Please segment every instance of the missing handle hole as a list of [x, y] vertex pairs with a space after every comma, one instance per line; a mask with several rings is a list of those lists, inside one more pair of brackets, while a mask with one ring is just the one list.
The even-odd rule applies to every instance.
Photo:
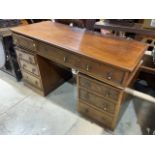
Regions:
[[151, 39], [147, 39], [146, 42], [146, 43], [151, 44], [152, 42], [152, 40]]
[[148, 51], [152, 51], [154, 48], [155, 47], [149, 46], [148, 49]]

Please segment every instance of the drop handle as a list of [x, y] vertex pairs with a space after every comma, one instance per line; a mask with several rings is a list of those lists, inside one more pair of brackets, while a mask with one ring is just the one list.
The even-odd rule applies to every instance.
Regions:
[[65, 63], [67, 61], [67, 57], [64, 57], [63, 61], [64, 60]]
[[108, 72], [110, 73], [107, 73], [107, 79], [110, 80], [112, 79], [112, 72]]
[[37, 44], [33, 43], [33, 47], [36, 47], [36, 45]]
[[109, 81], [110, 80], [113, 78], [110, 76], [107, 77]]
[[105, 111], [107, 110], [106, 106], [102, 109]]
[[86, 70], [89, 71], [90, 70], [90, 66], [88, 65], [86, 65]]

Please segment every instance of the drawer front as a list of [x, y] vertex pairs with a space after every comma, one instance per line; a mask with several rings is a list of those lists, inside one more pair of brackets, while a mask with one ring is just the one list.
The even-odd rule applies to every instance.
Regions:
[[125, 72], [115, 68], [115, 67], [110, 66], [106, 64], [98, 62], [88, 59], [81, 58], [82, 61], [80, 61], [85, 63], [82, 63], [83, 67], [82, 65], [83, 70], [84, 70], [90, 74], [97, 76], [104, 79], [108, 81], [110, 81], [120, 84], [122, 83], [124, 78]]
[[104, 64], [90, 59], [83, 56], [77, 55], [67, 51], [54, 47], [53, 46], [42, 43], [38, 43], [37, 48], [38, 48], [37, 51], [39, 55], [44, 56], [54, 61], [62, 64], [69, 67], [74, 68], [80, 71], [88, 73], [99, 77], [113, 82], [121, 84], [123, 81], [124, 75], [124, 71], [122, 71]]
[[29, 49], [33, 51], [36, 51], [36, 45], [34, 40], [27, 37], [21, 36], [23, 35], [13, 34], [14, 45], [15, 43], [16, 45], [24, 48]]
[[23, 71], [22, 70], [23, 77], [25, 81], [29, 83], [38, 88], [42, 88], [41, 82], [40, 79], [37, 78]]
[[113, 119], [113, 118], [108, 116], [104, 114], [100, 111], [96, 111], [98, 110], [92, 108], [87, 105], [82, 103], [81, 101], [78, 105], [78, 108], [80, 112], [88, 116], [93, 119], [98, 121], [98, 122], [102, 123], [108, 127], [110, 128], [112, 127]]
[[81, 61], [79, 57], [62, 49], [54, 47], [54, 46], [49, 45], [42, 43], [38, 43], [37, 48], [37, 53], [42, 56], [44, 56], [54, 61], [62, 64], [66, 66], [71, 67], [78, 69], [82, 68], [81, 67]]
[[30, 64], [25, 61], [21, 60], [19, 60], [20, 65], [23, 70], [28, 71], [38, 76], [39, 76], [39, 71], [37, 66], [35, 65]]
[[94, 62], [94, 61], [82, 56], [73, 54], [67, 52], [63, 52], [63, 55], [61, 61], [62, 62], [68, 66], [70, 66], [79, 70], [83, 72], [85, 72], [93, 75], [98, 76], [101, 78], [118, 83], [122, 83], [123, 77], [124, 77], [124, 73], [122, 71], [118, 70], [115, 69], [104, 64], [102, 64], [98, 62]]
[[120, 92], [120, 91], [110, 86], [91, 78], [90, 77], [79, 74], [78, 76], [79, 82], [79, 86], [80, 86], [87, 89], [100, 94], [104, 96], [105, 98], [109, 100], [109, 99], [115, 101], [115, 102], [119, 100]]
[[42, 56], [46, 56], [44, 57], [51, 59], [49, 60], [54, 60], [54, 61], [59, 63], [63, 63], [64, 60], [65, 62], [64, 57], [65, 59], [64, 51], [60, 49], [53, 46], [49, 45], [39, 42], [37, 45], [37, 53]]
[[18, 58], [22, 60], [24, 60], [30, 63], [31, 64], [36, 64], [35, 57], [32, 55], [24, 52], [24, 50], [18, 49], [16, 49], [16, 53]]
[[89, 104], [90, 105], [96, 106], [97, 107], [103, 110], [112, 114], [116, 113], [115, 112], [116, 103], [106, 101], [105, 99], [101, 97], [87, 91], [83, 89], [79, 89], [79, 96], [80, 100], [82, 100]]

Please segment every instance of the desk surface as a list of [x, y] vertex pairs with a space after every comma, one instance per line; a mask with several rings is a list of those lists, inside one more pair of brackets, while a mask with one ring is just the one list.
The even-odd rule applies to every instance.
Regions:
[[125, 70], [133, 71], [134, 67], [135, 68], [142, 57], [147, 46], [146, 44], [143, 44], [139, 42], [131, 40], [127, 40], [115, 38], [104, 36], [102, 36], [93, 32], [89, 32], [84, 29], [74, 28], [69, 27], [65, 25], [57, 23], [54, 23], [50, 21], [45, 21], [47, 22], [43, 22], [29, 25], [16, 27], [11, 29], [13, 32], [21, 34], [47, 43], [53, 45], [60, 47], [64, 49], [69, 50], [75, 53], [80, 54], [99, 61], [115, 66], [116, 66]]

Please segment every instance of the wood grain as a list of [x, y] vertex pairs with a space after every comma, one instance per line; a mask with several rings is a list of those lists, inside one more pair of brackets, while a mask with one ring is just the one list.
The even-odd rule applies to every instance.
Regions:
[[87, 31], [84, 29], [76, 28], [72, 28], [68, 26], [61, 24], [57, 23], [53, 23], [50, 21], [45, 21], [47, 22], [42, 22], [34, 24], [12, 28], [11, 30], [16, 33], [24, 35], [34, 39], [42, 41], [51, 45], [57, 46], [62, 48], [88, 57], [108, 64], [124, 69], [124, 70], [133, 71], [142, 57], [146, 48], [147, 48], [147, 45], [136, 41], [131, 40], [127, 40], [109, 37], [102, 36], [98, 34], [91, 32]]

